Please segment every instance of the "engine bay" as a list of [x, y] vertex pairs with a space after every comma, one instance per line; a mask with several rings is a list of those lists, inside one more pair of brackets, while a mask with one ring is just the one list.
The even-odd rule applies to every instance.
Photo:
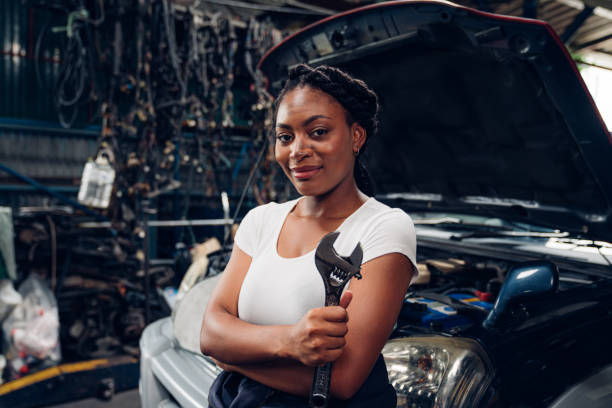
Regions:
[[[405, 296], [403, 305], [392, 338], [420, 333], [442, 332], [455, 334], [475, 324], [480, 324], [493, 308], [505, 280], [510, 270], [522, 263], [470, 255], [460, 255], [455, 252], [420, 247], [417, 265], [418, 275], [413, 281]], [[574, 287], [593, 283], [594, 279], [588, 276], [581, 276], [571, 271], [565, 271], [560, 269], [559, 291], [564, 291]]]

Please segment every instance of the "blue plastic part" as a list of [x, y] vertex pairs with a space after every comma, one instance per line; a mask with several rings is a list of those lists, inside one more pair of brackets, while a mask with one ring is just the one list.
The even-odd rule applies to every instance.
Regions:
[[[421, 297], [407, 298], [405, 303], [418, 303], [427, 305], [427, 311], [417, 311], [406, 308], [402, 312], [402, 317], [411, 320], [416, 320], [423, 325], [428, 327], [433, 323], [441, 325], [442, 329], [446, 330], [454, 327], [463, 326], [475, 323], [472, 318], [459, 313], [451, 306], [446, 305], [437, 301]], [[455, 299], [460, 300], [468, 304], [481, 307], [486, 310], [490, 310], [494, 307], [492, 303], [482, 301], [474, 295], [463, 293], [452, 293], [447, 295]]]
[[490, 329], [496, 328], [507, 310], [509, 305], [514, 301], [553, 293], [558, 289], [559, 279], [559, 274], [557, 266], [551, 262], [547, 261], [536, 261], [532, 262], [523, 263], [511, 269], [508, 274], [491, 312], [483, 322], [483, 327]]

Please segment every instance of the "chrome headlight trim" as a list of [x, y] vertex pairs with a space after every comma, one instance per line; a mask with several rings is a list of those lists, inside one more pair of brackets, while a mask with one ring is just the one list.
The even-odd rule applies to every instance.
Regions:
[[453, 338], [437, 336], [396, 338], [387, 342], [382, 351], [386, 363], [390, 381], [398, 393], [398, 407], [409, 407], [416, 403], [418, 406], [442, 408], [475, 407], [482, 398], [494, 376], [494, 368], [486, 353], [477, 341], [467, 338]]

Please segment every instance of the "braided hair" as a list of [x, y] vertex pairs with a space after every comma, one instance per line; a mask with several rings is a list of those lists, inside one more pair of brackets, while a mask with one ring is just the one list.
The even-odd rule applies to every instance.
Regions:
[[357, 155], [354, 170], [354, 177], [358, 188], [367, 195], [372, 197], [375, 193], [373, 182], [366, 168], [359, 158], [363, 152], [369, 139], [375, 135], [378, 129], [378, 116], [380, 108], [377, 95], [361, 80], [352, 77], [343, 71], [335, 67], [324, 65], [314, 68], [304, 64], [299, 64], [288, 71], [288, 79], [275, 102], [274, 120], [276, 120], [279, 105], [286, 94], [296, 88], [307, 86], [321, 91], [333, 97], [344, 109], [346, 113], [346, 120], [349, 127], [356, 122], [366, 131], [366, 141]]

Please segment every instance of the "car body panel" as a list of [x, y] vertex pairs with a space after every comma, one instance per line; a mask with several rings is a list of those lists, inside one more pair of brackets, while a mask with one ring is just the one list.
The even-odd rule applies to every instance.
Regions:
[[572, 408], [577, 407], [600, 408], [607, 408], [612, 406], [612, 366], [608, 366], [568, 390], [553, 403], [550, 408]]
[[180, 406], [186, 408], [203, 408], [208, 407], [208, 391], [214, 380], [221, 370], [203, 355], [194, 353], [186, 350], [177, 345], [174, 335], [171, 318], [168, 317], [157, 321], [149, 325], [143, 333], [140, 341], [141, 357], [141, 372], [140, 387], [141, 403], [143, 407], [157, 407], [161, 404], [174, 401]]

